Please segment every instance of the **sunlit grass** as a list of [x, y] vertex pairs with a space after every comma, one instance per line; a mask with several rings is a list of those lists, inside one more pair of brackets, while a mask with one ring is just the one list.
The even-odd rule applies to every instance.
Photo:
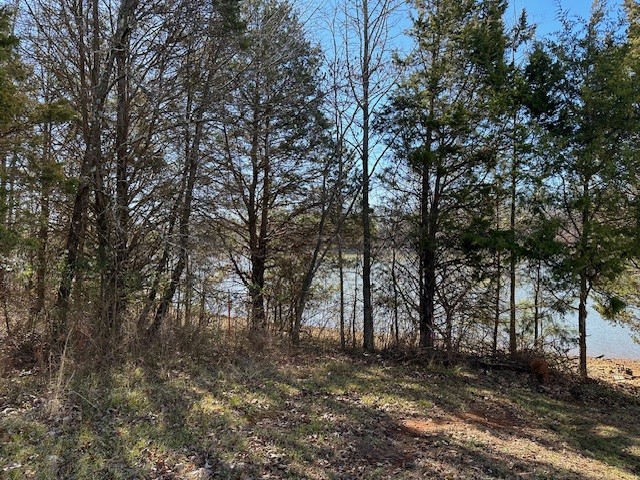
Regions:
[[[562, 462], [570, 458], [558, 451], [579, 452], [601, 469], [596, 471], [603, 479], [634, 478], [633, 469], [640, 468], [640, 429], [633, 421], [640, 412], [640, 406], [628, 402], [620, 408], [614, 403], [601, 410], [596, 404], [575, 402], [541, 392], [514, 374], [498, 380], [461, 368], [390, 365], [335, 356], [301, 363], [243, 359], [228, 365], [209, 367], [190, 363], [151, 368], [124, 365], [113, 370], [77, 377], [68, 385], [59, 415], [49, 418], [45, 403], [33, 403], [33, 397], [47, 397], [46, 385], [25, 382], [24, 394], [13, 393], [7, 380], [0, 380], [0, 392], [21, 410], [0, 419], [0, 478], [80, 478], [187, 478], [187, 473], [208, 464], [218, 472], [218, 478], [256, 478], [268, 474], [275, 478], [350, 478], [350, 474], [373, 479], [404, 478], [468, 478], [474, 464], [460, 464], [461, 460], [485, 462], [495, 475], [510, 476], [513, 464], [531, 473], [530, 478], [571, 478]], [[424, 437], [398, 429], [403, 419], [431, 420], [434, 412], [463, 422], [478, 404], [500, 418], [500, 411], [516, 412], [522, 419], [520, 426], [529, 435], [522, 444], [545, 438], [536, 455], [547, 454], [541, 465], [515, 452], [501, 450], [497, 442], [512, 435], [517, 438], [521, 430], [508, 433], [503, 428], [491, 434], [491, 420], [474, 424], [456, 437], [456, 431], [429, 432]], [[432, 450], [451, 456], [435, 463], [429, 456]], [[616, 398], [613, 394], [589, 387], [598, 398]], [[11, 461], [21, 466], [10, 470]]]

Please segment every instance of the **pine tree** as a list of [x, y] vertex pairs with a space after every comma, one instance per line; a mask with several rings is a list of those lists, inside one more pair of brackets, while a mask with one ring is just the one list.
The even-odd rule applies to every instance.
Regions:
[[602, 3], [596, 1], [589, 21], [582, 27], [567, 22], [563, 36], [551, 45], [551, 52], [560, 66], [563, 76], [557, 98], [559, 115], [547, 126], [553, 145], [551, 161], [556, 174], [548, 184], [555, 194], [554, 207], [561, 223], [560, 240], [563, 246], [562, 259], [556, 270], [557, 274], [569, 282], [578, 299], [578, 322], [581, 375], [587, 376], [587, 304], [593, 293], [622, 274], [633, 252], [633, 236], [623, 213], [630, 211], [632, 199], [626, 193], [630, 175], [627, 148], [637, 132], [637, 114], [634, 107], [634, 78], [624, 66], [628, 44], [616, 34], [617, 26], [607, 24], [606, 12]]
[[322, 175], [322, 159], [327, 154], [325, 132], [328, 125], [321, 112], [322, 93], [319, 88], [319, 55], [306, 38], [303, 27], [290, 3], [273, 0], [257, 0], [245, 4], [241, 17], [248, 27], [243, 49], [238, 55], [234, 67], [239, 78], [224, 101], [224, 110], [219, 127], [219, 161], [211, 164], [214, 188], [221, 204], [216, 221], [221, 241], [225, 244], [236, 273], [249, 292], [251, 333], [255, 341], [259, 342], [267, 327], [266, 295], [268, 284], [268, 270], [274, 257], [273, 246], [295, 226], [295, 219], [306, 213], [309, 207], [306, 202], [311, 187]]
[[437, 278], [447, 254], [460, 239], [454, 225], [467, 225], [472, 221], [473, 209], [487, 203], [482, 194], [488, 171], [495, 161], [496, 153], [492, 140], [494, 128], [491, 114], [494, 92], [505, 79], [505, 39], [502, 17], [506, 4], [501, 1], [478, 2], [467, 0], [460, 2], [417, 1], [415, 7], [418, 13], [412, 32], [417, 50], [403, 61], [410, 73], [394, 94], [381, 124], [388, 132], [397, 160], [405, 164], [407, 173], [416, 190], [418, 209], [415, 242], [418, 260], [420, 328], [419, 345], [423, 348], [433, 348], [435, 334]]
[[7, 264], [10, 253], [20, 244], [23, 227], [15, 221], [18, 201], [14, 191], [17, 176], [16, 163], [18, 147], [23, 141], [28, 128], [26, 119], [28, 100], [25, 90], [26, 71], [17, 54], [18, 39], [12, 32], [13, 13], [3, 6], [0, 10], [0, 308], [3, 313], [7, 334], [11, 333], [7, 307], [8, 297]]

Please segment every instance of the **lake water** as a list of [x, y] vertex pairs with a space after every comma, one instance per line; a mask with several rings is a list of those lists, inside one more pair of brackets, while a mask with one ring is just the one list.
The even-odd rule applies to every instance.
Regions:
[[[612, 358], [640, 360], [640, 344], [634, 342], [631, 330], [627, 327], [614, 324], [601, 318], [599, 314], [591, 306], [588, 310], [587, 327], [587, 354], [592, 357], [601, 356]], [[305, 324], [334, 328], [338, 327], [338, 313], [339, 297], [337, 293], [337, 275], [334, 271], [317, 279], [327, 289], [327, 294], [319, 304], [310, 305], [306, 313]], [[353, 268], [345, 269], [346, 316], [348, 322], [353, 314], [354, 300], [354, 291], [359, 298], [355, 298], [356, 310], [356, 318], [361, 322], [361, 277], [355, 272]], [[246, 299], [246, 293], [243, 286], [238, 283], [234, 278], [225, 278], [220, 287], [234, 297], [234, 314], [240, 316], [247, 315], [242, 306], [244, 303], [242, 299]], [[577, 337], [577, 312], [565, 317], [564, 323], [575, 331]], [[217, 309], [222, 312], [226, 311], [226, 295], [223, 295], [223, 305]], [[525, 296], [524, 289], [519, 289], [517, 296], [521, 299]], [[576, 347], [574, 354], [579, 354]]]
[[[602, 318], [592, 305], [587, 307], [587, 355], [591, 357], [603, 356], [607, 358], [627, 359], [640, 360], [640, 345], [633, 340], [633, 333], [629, 327], [613, 323]], [[572, 313], [568, 313], [561, 321], [574, 332], [577, 340], [578, 330], [577, 299], [574, 305], [575, 309]], [[526, 298], [525, 289], [519, 288], [517, 294], [518, 299], [522, 299]], [[572, 353], [577, 356], [579, 353], [577, 345], [575, 349]]]
[[[603, 355], [608, 358], [615, 358], [640, 360], [640, 345], [632, 340], [632, 334], [629, 328], [622, 326], [613, 324], [601, 318], [598, 313], [589, 307], [587, 322], [587, 354], [592, 357]], [[573, 320], [573, 325], [577, 325], [577, 317]]]

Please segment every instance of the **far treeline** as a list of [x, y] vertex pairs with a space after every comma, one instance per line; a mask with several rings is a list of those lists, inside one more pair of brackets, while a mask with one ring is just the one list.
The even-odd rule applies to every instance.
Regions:
[[81, 351], [114, 361], [134, 349], [180, 337], [194, 340], [221, 331], [227, 316], [245, 317], [248, 339], [259, 349], [269, 336], [281, 335], [297, 345], [317, 303], [333, 297], [335, 323], [342, 346], [357, 345], [371, 351], [382, 344], [412, 345], [428, 350], [497, 352], [552, 348], [567, 340], [558, 320], [576, 310], [581, 373], [586, 376], [588, 306], [594, 305], [603, 317], [639, 328], [640, 294], [640, 3], [630, 0], [615, 10], [596, 0], [587, 20], [558, 12], [563, 28], [548, 38], [538, 38], [524, 11], [517, 19], [505, 1], [493, 0], [335, 0], [312, 12], [286, 0], [20, 0], [0, 10], [0, 313], [6, 342], [38, 337], [47, 352]]

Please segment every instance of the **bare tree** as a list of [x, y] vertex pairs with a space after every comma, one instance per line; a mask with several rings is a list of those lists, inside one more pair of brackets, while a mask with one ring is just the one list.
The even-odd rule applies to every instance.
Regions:
[[346, 67], [346, 94], [354, 107], [343, 110], [341, 114], [345, 119], [341, 121], [348, 132], [345, 137], [360, 158], [362, 169], [363, 278], [364, 325], [364, 349], [374, 350], [374, 326], [371, 295], [372, 234], [371, 229], [370, 180], [377, 162], [371, 162], [372, 154], [379, 159], [381, 155], [378, 141], [372, 139], [372, 131], [371, 126], [374, 114], [384, 102], [388, 93], [395, 84], [397, 70], [393, 67], [392, 56], [397, 29], [398, 17], [395, 16], [404, 4], [395, 0], [358, 1], [346, 0], [337, 4], [337, 14], [333, 15], [334, 34], [342, 48], [334, 44], [334, 62], [343, 62]]

